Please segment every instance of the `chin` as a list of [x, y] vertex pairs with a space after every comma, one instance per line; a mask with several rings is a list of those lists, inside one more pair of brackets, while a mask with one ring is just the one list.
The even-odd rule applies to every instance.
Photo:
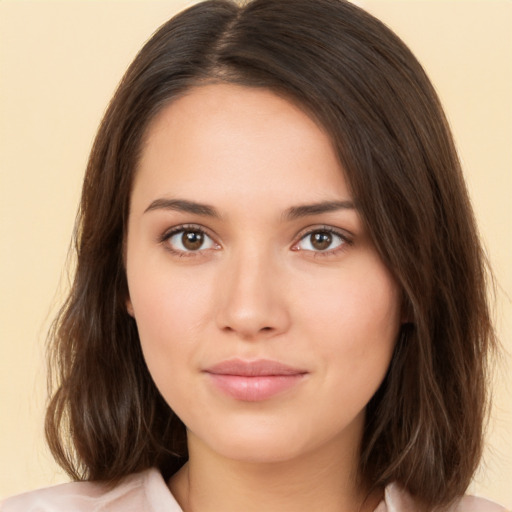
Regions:
[[322, 451], [322, 447], [329, 446], [329, 450], [336, 449], [331, 443], [337, 444], [336, 433], [328, 431], [320, 432], [318, 428], [311, 430], [307, 423], [299, 422], [278, 424], [270, 420], [266, 422], [260, 419], [247, 422], [233, 422], [228, 425], [219, 425], [207, 432], [198, 432], [199, 436], [192, 434], [188, 442], [206, 445], [210, 451], [223, 458], [249, 463], [264, 464], [282, 463], [310, 455], [316, 452]]
[[281, 439], [279, 435], [272, 438], [249, 438], [246, 436], [238, 437], [224, 444], [218, 444], [210, 448], [215, 450], [218, 455], [224, 458], [252, 464], [268, 464], [279, 463], [293, 460], [303, 455], [307, 448], [298, 443], [290, 442], [290, 439]]

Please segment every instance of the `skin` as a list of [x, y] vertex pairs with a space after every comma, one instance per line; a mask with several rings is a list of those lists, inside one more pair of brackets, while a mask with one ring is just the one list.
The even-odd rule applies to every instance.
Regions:
[[[133, 187], [126, 248], [126, 262], [129, 290], [128, 311], [135, 317], [148, 369], [164, 398], [187, 426], [190, 460], [168, 483], [184, 511], [336, 511], [373, 510], [381, 497], [377, 493], [364, 502], [367, 489], [357, 481], [357, 466], [366, 405], [378, 388], [387, 371], [400, 324], [400, 290], [380, 258], [361, 220], [330, 139], [322, 129], [298, 107], [268, 90], [224, 84], [212, 84], [194, 88], [162, 110], [149, 128]], [[249, 401], [236, 399], [223, 393], [204, 370], [234, 357], [246, 361], [271, 359], [305, 372], [292, 387], [265, 400]], [[296, 207], [321, 203], [320, 211]], [[195, 245], [183, 240], [183, 224]], [[190, 210], [190, 201], [211, 207]]]

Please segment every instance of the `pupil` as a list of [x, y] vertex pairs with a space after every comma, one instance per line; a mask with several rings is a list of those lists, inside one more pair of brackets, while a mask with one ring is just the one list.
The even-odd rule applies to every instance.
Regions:
[[312, 235], [312, 244], [316, 249], [321, 250], [325, 250], [331, 245], [332, 241], [332, 235], [327, 232], [317, 232]]
[[189, 231], [182, 234], [182, 242], [184, 247], [189, 250], [197, 250], [202, 246], [203, 242], [203, 235], [201, 232]]

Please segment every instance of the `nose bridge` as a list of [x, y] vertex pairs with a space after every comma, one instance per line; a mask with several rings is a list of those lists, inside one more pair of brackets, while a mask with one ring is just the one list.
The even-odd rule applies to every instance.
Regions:
[[286, 328], [288, 318], [284, 290], [279, 289], [280, 275], [280, 266], [270, 250], [253, 243], [235, 249], [226, 260], [219, 285], [219, 302], [218, 319], [219, 327], [224, 330], [237, 332], [241, 337], [248, 338], [253, 337], [261, 333], [279, 332]]

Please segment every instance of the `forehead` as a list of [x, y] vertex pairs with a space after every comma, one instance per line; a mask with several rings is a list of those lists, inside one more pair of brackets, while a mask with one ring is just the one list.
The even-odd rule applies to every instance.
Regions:
[[195, 198], [209, 201], [218, 193], [226, 195], [229, 191], [249, 196], [257, 190], [266, 190], [268, 196], [301, 194], [304, 201], [346, 198], [349, 194], [340, 163], [329, 137], [316, 121], [295, 104], [269, 90], [229, 84], [210, 84], [191, 89], [184, 95], [173, 101], [158, 114], [148, 128], [134, 183], [134, 195], [142, 191], [144, 195], [160, 193], [173, 195], [194, 194]]

